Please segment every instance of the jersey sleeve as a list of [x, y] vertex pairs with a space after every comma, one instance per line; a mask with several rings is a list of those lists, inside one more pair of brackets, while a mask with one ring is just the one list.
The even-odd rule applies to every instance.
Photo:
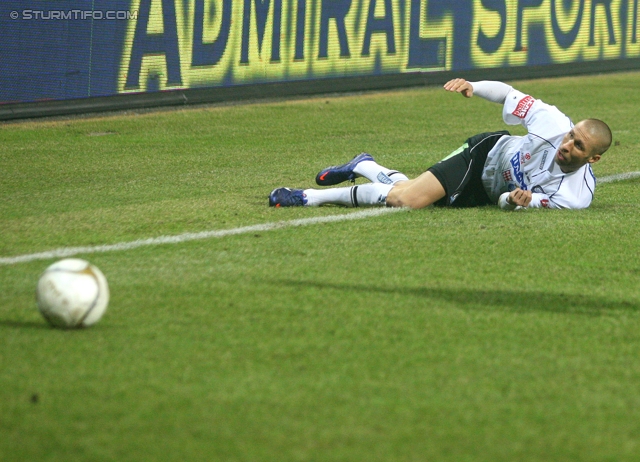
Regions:
[[500, 196], [498, 201], [498, 205], [501, 209], [509, 211], [521, 210], [528, 208], [563, 208], [558, 205], [554, 203], [550, 200], [550, 197], [545, 194], [537, 193], [532, 193], [532, 199], [530, 203], [527, 207], [521, 206], [517, 206], [514, 204], [510, 204], [508, 200], [509, 192], [505, 192]]
[[517, 206], [508, 202], [507, 197], [509, 196], [509, 192], [505, 192], [499, 197], [498, 205], [501, 209], [509, 211], [519, 210], [523, 210], [529, 208], [545, 208], [554, 209], [565, 208], [551, 200], [551, 198], [545, 194], [539, 193], [532, 193], [532, 198], [530, 203], [527, 207], [521, 206]]
[[503, 118], [505, 122], [510, 125], [516, 125], [521, 124], [531, 133], [547, 138], [566, 133], [571, 129], [573, 125], [570, 119], [557, 108], [522, 92], [512, 89], [506, 97], [503, 107]]
[[548, 195], [541, 193], [532, 193], [532, 199], [528, 207], [529, 208], [544, 208], [555, 209], [564, 208], [560, 204], [556, 204]]
[[550, 196], [543, 193], [532, 193], [531, 201], [527, 207], [512, 205], [508, 203], [507, 198], [510, 192], [505, 192], [499, 197], [498, 206], [504, 210], [522, 210], [528, 208], [562, 209], [583, 209], [589, 207], [591, 202], [591, 198], [584, 196], [580, 199], [574, 198], [570, 199], [562, 195], [554, 194]]
[[513, 88], [509, 85], [498, 81], [479, 81], [477, 82], [469, 82], [473, 88], [474, 94], [482, 98], [495, 103], [504, 104], [507, 96]]
[[591, 200], [583, 197], [582, 200], [577, 200], [574, 197], [572, 201], [561, 195], [548, 196], [542, 193], [533, 193], [531, 201], [527, 208], [536, 208], [559, 209], [583, 209], [589, 207]]

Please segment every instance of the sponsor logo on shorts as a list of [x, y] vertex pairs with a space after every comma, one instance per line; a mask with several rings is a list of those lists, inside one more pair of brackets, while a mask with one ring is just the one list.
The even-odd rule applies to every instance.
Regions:
[[547, 208], [549, 208], [549, 200], [547, 199], [542, 199], [541, 202], [542, 207]]
[[516, 108], [512, 114], [517, 117], [523, 119], [525, 118], [529, 110], [536, 100], [532, 96], [527, 96], [520, 100]]

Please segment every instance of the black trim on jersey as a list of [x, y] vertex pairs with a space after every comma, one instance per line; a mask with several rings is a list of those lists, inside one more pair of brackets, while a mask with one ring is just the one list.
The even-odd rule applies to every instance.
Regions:
[[[529, 135], [532, 135], [542, 140], [547, 143], [553, 148], [557, 150], [558, 148], [552, 143], [547, 139], [537, 134], [532, 132], [528, 132]], [[575, 125], [571, 119], [565, 115], [568, 119], [570, 124], [570, 130], [572, 130], [573, 129]]]
[[594, 180], [594, 185], [595, 185], [597, 181], [591, 170], [591, 169], [588, 165], [586, 169], [585, 168], [585, 173], [583, 178], [583, 182], [584, 181], [592, 196], [592, 201], [594, 197], [594, 190], [593, 190], [590, 188], [586, 179], [586, 175], [589, 171], [590, 172]]
[[532, 177], [529, 178], [533, 179], [540, 175], [544, 173], [548, 173], [550, 171], [546, 170], [541, 170], [543, 171], [540, 171], [530, 176]]
[[567, 175], [563, 175], [558, 186], [558, 187], [554, 193], [548, 196], [550, 200], [559, 190], [566, 176]]
[[[594, 180], [594, 183], [598, 181], [594, 175], [589, 167], [587, 167], [584, 174], [583, 175], [583, 180], [586, 186], [590, 192], [593, 200], [594, 196], [594, 190], [591, 189], [586, 178], [587, 173], [591, 173], [592, 176]], [[563, 174], [559, 184], [556, 190], [556, 191], [551, 194], [547, 194], [545, 191], [545, 194], [550, 198], [548, 199], [552, 199], [555, 194], [557, 194], [567, 174]], [[532, 178], [534, 177], [533, 175]]]
[[555, 149], [557, 149], [557, 147], [547, 139], [539, 135], [530, 132], [529, 135], [533, 135], [533, 136], [537, 137], [547, 143]]

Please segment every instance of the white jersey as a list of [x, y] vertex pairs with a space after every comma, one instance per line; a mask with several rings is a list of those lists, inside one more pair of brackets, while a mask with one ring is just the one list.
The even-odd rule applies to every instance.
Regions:
[[555, 156], [563, 138], [573, 127], [571, 120], [554, 106], [549, 105], [528, 95], [513, 89], [508, 93], [503, 106], [503, 118], [506, 123], [512, 125], [522, 124], [529, 133], [524, 136], [503, 136], [488, 154], [482, 176], [483, 184], [488, 195], [496, 203], [501, 194], [519, 188], [532, 191], [532, 199], [529, 207], [564, 208], [579, 209], [588, 207], [592, 201], [596, 183], [590, 163], [571, 173], [563, 173], [555, 161]]

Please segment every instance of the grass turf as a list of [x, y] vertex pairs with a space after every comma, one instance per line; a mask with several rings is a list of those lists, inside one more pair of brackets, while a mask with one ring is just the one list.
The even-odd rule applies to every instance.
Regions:
[[[599, 185], [593, 207], [584, 211], [531, 211], [507, 214], [494, 208], [403, 212], [362, 220], [246, 234], [215, 239], [85, 256], [106, 273], [113, 296], [104, 320], [90, 329], [66, 332], [49, 328], [36, 311], [33, 292], [39, 274], [52, 260], [0, 266], [0, 460], [16, 460], [440, 460], [463, 461], [636, 460], [640, 454], [640, 308], [638, 248], [638, 179]], [[7, 124], [1, 127], [0, 257], [61, 247], [110, 243], [169, 234], [216, 229], [350, 212], [336, 207], [273, 210], [266, 206], [266, 194], [275, 186], [311, 187], [317, 170], [367, 149], [382, 163], [415, 176], [477, 132], [502, 128], [499, 107], [477, 98], [467, 100], [435, 88], [139, 114]], [[563, 109], [576, 120], [594, 116], [610, 122], [616, 143], [594, 168], [597, 176], [639, 170], [636, 73], [599, 76], [515, 82], [515, 86]]]

